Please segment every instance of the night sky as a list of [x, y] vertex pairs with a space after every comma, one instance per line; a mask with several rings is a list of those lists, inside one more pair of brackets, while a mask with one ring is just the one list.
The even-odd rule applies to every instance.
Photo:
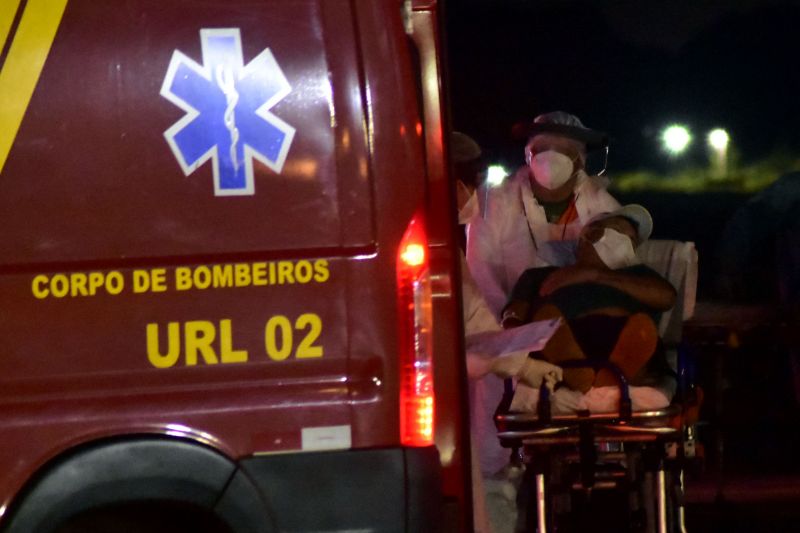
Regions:
[[[697, 306], [694, 327], [683, 331], [692, 374], [708, 395], [700, 417], [709, 423], [698, 431], [706, 452], [703, 474], [719, 487], [718, 502], [723, 500], [723, 486], [744, 495], [736, 505], [702, 506], [688, 501], [688, 531], [797, 531], [797, 498], [787, 499], [785, 508], [774, 499], [783, 484], [796, 489], [800, 473], [797, 334], [800, 304], [800, 172], [785, 174], [759, 193], [710, 187], [701, 192], [649, 190], [627, 191], [614, 187], [614, 176], [636, 168], [667, 173], [678, 165], [707, 165], [705, 134], [716, 126], [728, 129], [743, 164], [757, 162], [780, 149], [800, 159], [800, 2], [757, 0], [593, 0], [589, 1], [547, 0], [448, 0], [449, 88], [453, 127], [477, 138], [491, 162], [502, 162], [511, 169], [523, 164], [522, 140], [511, 140], [512, 124], [547, 111], [561, 109], [576, 113], [586, 125], [611, 134], [609, 172], [614, 196], [623, 203], [642, 203], [654, 218], [654, 238], [695, 242], [699, 255], [698, 302], [712, 307]], [[681, 121], [693, 130], [695, 141], [688, 157], [668, 159], [657, 140], [663, 127]], [[697, 467], [687, 474], [688, 495], [698, 485]], [[719, 341], [730, 333], [728, 349]], [[745, 319], [747, 309], [762, 312]]]
[[[737, 0], [710, 2], [683, 0], [660, 1], [452, 0], [447, 5], [447, 23], [451, 106], [453, 127], [477, 138], [490, 157], [514, 166], [522, 162], [522, 142], [511, 139], [512, 124], [547, 111], [562, 109], [576, 113], [587, 126], [607, 131], [612, 139], [609, 169], [612, 173], [640, 168], [663, 170], [669, 162], [659, 148], [658, 137], [662, 128], [672, 122], [686, 123], [698, 141], [713, 127], [726, 127], [744, 163], [754, 161], [777, 149], [800, 152], [800, 1]], [[700, 161], [704, 158], [704, 142], [694, 142], [694, 152], [686, 159]]]

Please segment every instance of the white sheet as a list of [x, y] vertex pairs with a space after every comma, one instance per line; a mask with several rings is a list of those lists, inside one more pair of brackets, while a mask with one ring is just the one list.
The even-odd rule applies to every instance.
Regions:
[[[573, 414], [577, 411], [587, 410], [593, 413], [609, 413], [618, 411], [619, 397], [619, 388], [615, 386], [606, 386], [589, 389], [585, 394], [563, 387], [558, 389], [551, 396], [552, 414]], [[633, 410], [652, 410], [667, 407], [670, 403], [670, 399], [661, 391], [655, 388], [633, 386], [629, 388]], [[518, 384], [510, 407], [511, 411], [534, 412], [538, 403], [539, 390], [528, 387], [522, 384]]]

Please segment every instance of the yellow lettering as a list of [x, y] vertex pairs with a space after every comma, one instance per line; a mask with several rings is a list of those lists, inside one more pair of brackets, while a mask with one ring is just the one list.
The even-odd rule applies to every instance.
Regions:
[[106, 277], [106, 290], [109, 294], [113, 295], [117, 295], [121, 293], [124, 287], [124, 279], [121, 273], [117, 271], [113, 271], [108, 273]]
[[250, 268], [248, 264], [236, 264], [235, 267], [236, 287], [250, 286], [251, 282]]
[[323, 346], [314, 346], [314, 342], [318, 339], [322, 330], [322, 321], [317, 314], [307, 313], [299, 316], [295, 323], [295, 327], [298, 331], [309, 327], [309, 331], [300, 343], [297, 349], [296, 357], [299, 359], [304, 358], [314, 358], [323, 356]]
[[152, 292], [164, 292], [167, 290], [166, 281], [166, 270], [162, 268], [158, 268], [151, 271], [151, 288]]
[[267, 285], [266, 272], [267, 266], [265, 262], [259, 262], [252, 265], [253, 286], [263, 286]]
[[232, 325], [230, 319], [224, 319], [220, 321], [220, 358], [222, 363], [243, 363], [248, 361], [248, 352], [245, 350], [234, 350], [232, 344]]
[[198, 352], [202, 355], [203, 359], [206, 364], [218, 364], [217, 356], [212, 346], [216, 336], [216, 330], [214, 324], [208, 321], [190, 321], [185, 323], [184, 328], [186, 359], [186, 364], [189, 366], [197, 365], [198, 360], [197, 356]]
[[82, 273], [74, 273], [70, 275], [70, 293], [71, 297], [82, 296], [89, 296], [86, 288], [87, 280], [87, 276]]
[[133, 273], [133, 289], [134, 293], [141, 293], [145, 292], [149, 289], [150, 283], [150, 279], [147, 271], [143, 270], [134, 270]]
[[278, 282], [280, 285], [286, 282], [290, 283], [294, 283], [293, 268], [293, 264], [288, 261], [280, 261], [278, 265], [278, 275], [279, 273]]
[[[328, 280], [330, 276], [327, 259], [295, 261], [283, 261], [206, 265], [174, 268], [174, 289], [180, 291], [195, 289], [224, 288], [289, 284], [304, 284], [314, 281], [322, 283]], [[31, 279], [31, 292], [36, 299], [95, 296], [100, 291], [114, 296], [121, 294], [129, 284], [133, 293], [162, 293], [170, 290], [167, 269], [162, 268], [137, 269], [123, 275], [120, 271], [59, 273], [50, 275], [40, 274]]]
[[[285, 316], [277, 315], [270, 318], [265, 327], [265, 345], [268, 356], [272, 359], [278, 361], [285, 360], [291, 354], [293, 341], [292, 336], [292, 329], [290, 321]], [[277, 340], [277, 330], [280, 330], [280, 346]]]
[[44, 275], [38, 275], [33, 278], [32, 284], [32, 292], [34, 296], [38, 299], [44, 299], [49, 295], [49, 291], [46, 287], [48, 283], [48, 277]]
[[323, 259], [319, 259], [314, 262], [314, 280], [320, 283], [326, 282], [329, 278], [328, 260]]
[[56, 274], [51, 278], [50, 285], [50, 289], [53, 296], [57, 298], [62, 298], [68, 294], [69, 288], [68, 280], [66, 276], [62, 274]]
[[307, 283], [311, 280], [312, 274], [312, 266], [310, 262], [306, 260], [301, 260], [296, 263], [294, 272], [295, 278], [297, 282], [303, 284]]
[[189, 289], [192, 287], [191, 274], [191, 270], [186, 267], [179, 267], [175, 269], [175, 288], [180, 291]]
[[224, 288], [233, 286], [233, 269], [231, 265], [215, 265], [212, 267], [213, 283], [213, 288]]
[[154, 323], [147, 324], [146, 329], [146, 338], [148, 359], [153, 366], [157, 368], [170, 368], [176, 364], [180, 355], [180, 324], [177, 322], [170, 322], [167, 327], [167, 354], [161, 354], [159, 347], [159, 329], [158, 324]]
[[194, 269], [193, 280], [194, 286], [198, 289], [206, 289], [211, 286], [212, 281], [212, 277], [211, 272], [209, 268], [205, 266], [199, 266]]
[[91, 272], [88, 277], [89, 292], [92, 296], [96, 294], [98, 288], [102, 286], [105, 278], [102, 273], [98, 272]]

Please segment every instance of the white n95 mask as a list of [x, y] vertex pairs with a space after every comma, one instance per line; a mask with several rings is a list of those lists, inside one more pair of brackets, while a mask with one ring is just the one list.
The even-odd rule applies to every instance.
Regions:
[[605, 228], [602, 237], [592, 245], [599, 257], [608, 268], [613, 269], [618, 269], [638, 264], [639, 262], [634, 250], [632, 241], [630, 237], [610, 228]]
[[573, 174], [574, 164], [571, 158], [563, 154], [553, 150], [550, 150], [538, 153], [531, 158], [529, 165], [537, 183], [549, 190], [555, 189], [565, 184]]

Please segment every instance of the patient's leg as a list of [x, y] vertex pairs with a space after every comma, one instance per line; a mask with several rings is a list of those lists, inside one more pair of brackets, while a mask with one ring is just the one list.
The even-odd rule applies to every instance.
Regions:
[[[587, 359], [576, 340], [571, 329], [558, 308], [551, 304], [546, 304], [533, 313], [532, 321], [562, 318], [562, 323], [544, 347], [541, 352], [547, 361], [557, 365], [564, 361], [580, 359]], [[590, 368], [578, 368], [576, 369], [564, 369], [564, 381], [569, 388], [585, 392], [591, 388], [596, 373]]]
[[[658, 343], [658, 330], [651, 317], [643, 313], [637, 313], [629, 317], [621, 331], [614, 347], [609, 356], [609, 361], [618, 367], [627, 379], [633, 378], [647, 362], [655, 351]], [[617, 382], [613, 375], [610, 371], [603, 369], [598, 372], [593, 386], [615, 385]]]

